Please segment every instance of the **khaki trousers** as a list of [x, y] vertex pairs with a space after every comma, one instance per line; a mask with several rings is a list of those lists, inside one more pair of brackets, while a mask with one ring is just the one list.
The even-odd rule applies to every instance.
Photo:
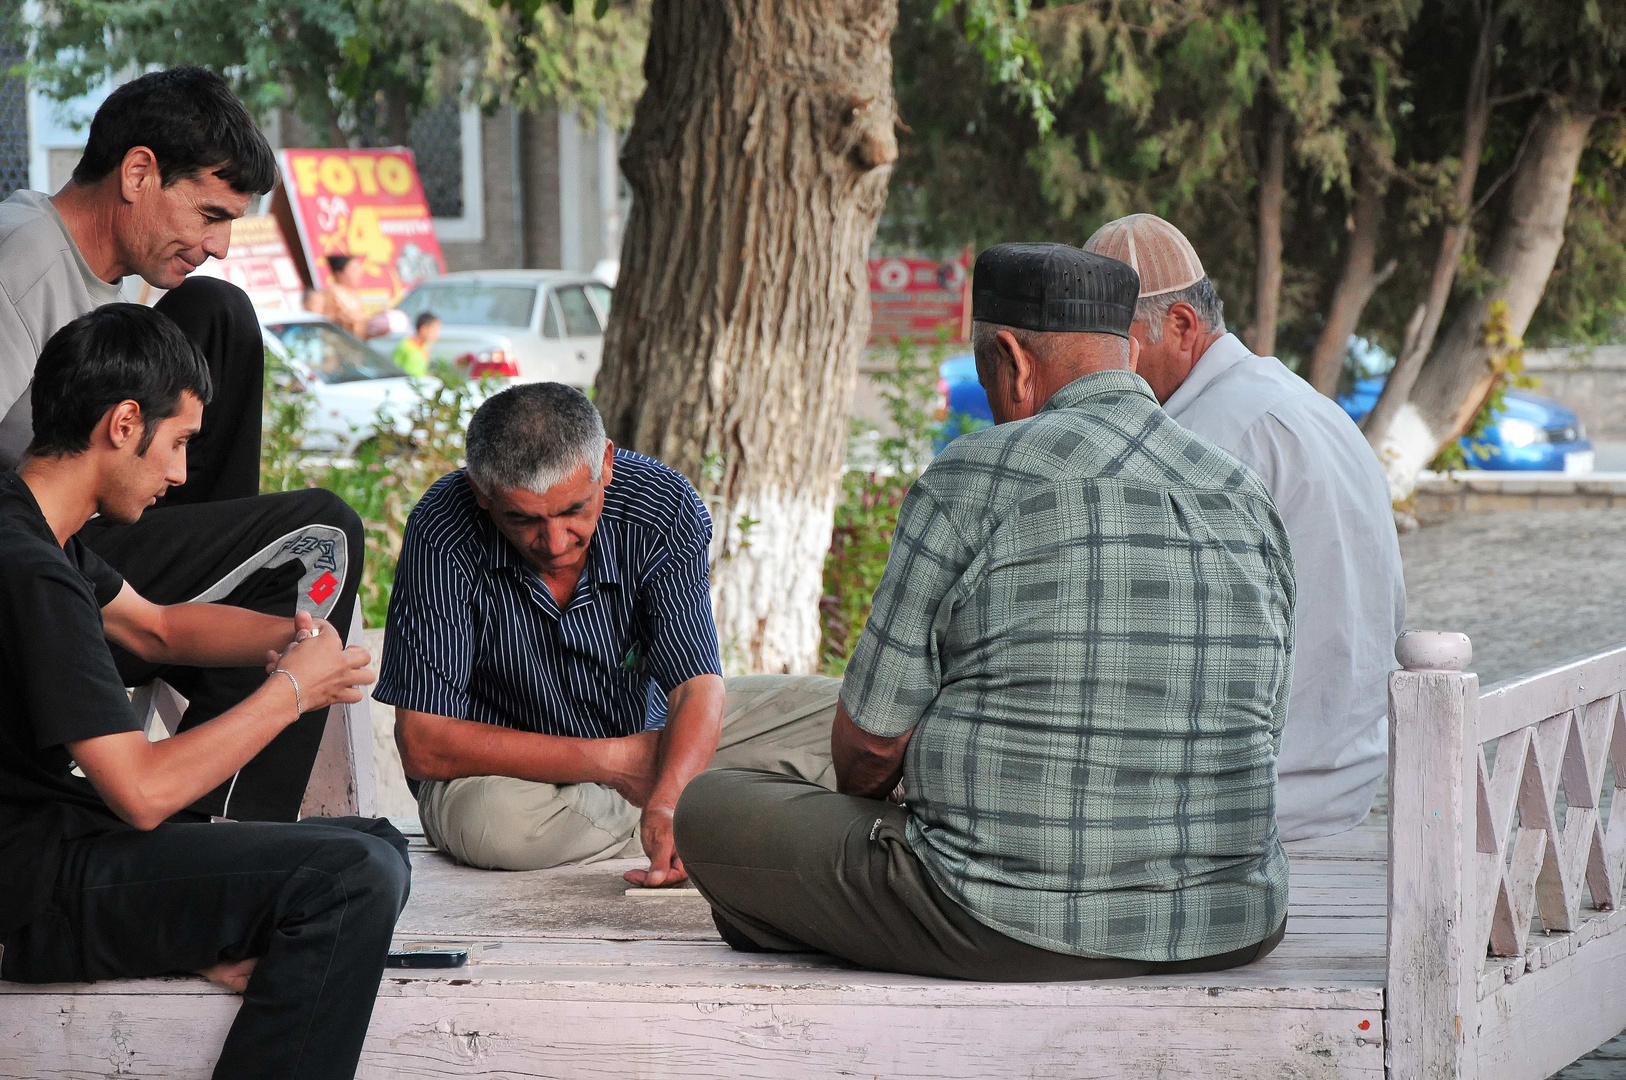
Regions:
[[[641, 811], [607, 786], [589, 783], [557, 785], [498, 776], [482, 776], [422, 784], [418, 795], [421, 823], [430, 842], [462, 863], [486, 869], [530, 870], [642, 856], [638, 832]], [[711, 768], [750, 768], [795, 777], [832, 790], [835, 784], [830, 755], [830, 733], [841, 683], [838, 679], [819, 676], [764, 675], [727, 678], [722, 733]]]
[[1214, 957], [1168, 962], [1086, 957], [1051, 951], [1011, 938], [976, 919], [939, 888], [905, 839], [908, 810], [891, 803], [840, 794], [785, 776], [750, 770], [728, 769], [708, 772], [692, 781], [679, 801], [674, 823], [676, 846], [693, 883], [711, 905], [719, 933], [733, 948], [744, 951], [822, 951], [874, 970], [982, 981], [1065, 981], [1208, 972], [1248, 964], [1273, 950], [1285, 933], [1285, 921], [1259, 943]]

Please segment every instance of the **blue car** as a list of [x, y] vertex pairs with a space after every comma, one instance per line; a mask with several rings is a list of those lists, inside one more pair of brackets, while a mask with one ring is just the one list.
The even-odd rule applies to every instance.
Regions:
[[[1502, 410], [1476, 446], [1462, 440], [1468, 469], [1517, 470], [1586, 473], [1593, 471], [1594, 449], [1575, 413], [1561, 403], [1518, 389], [1507, 390]], [[985, 393], [977, 379], [973, 356], [965, 355], [949, 359], [939, 366], [939, 392], [946, 401], [945, 419], [936, 442], [939, 449], [960, 432], [993, 422]], [[1338, 397], [1338, 404], [1358, 423], [1374, 406], [1387, 377], [1381, 375], [1358, 381], [1349, 393]]]
[[[1577, 415], [1563, 404], [1522, 390], [1510, 389], [1505, 392], [1504, 404], [1476, 445], [1463, 438], [1462, 443], [1468, 469], [1590, 473], [1594, 466], [1594, 449]], [[1374, 406], [1387, 378], [1381, 375], [1357, 381], [1349, 393], [1340, 396], [1337, 403], [1358, 423]]]

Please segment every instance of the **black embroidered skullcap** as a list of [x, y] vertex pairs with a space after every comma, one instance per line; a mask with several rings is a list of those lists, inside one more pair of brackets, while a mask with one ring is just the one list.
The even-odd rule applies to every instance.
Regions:
[[1003, 243], [983, 250], [975, 262], [973, 281], [973, 319], [1042, 332], [1108, 333], [1127, 338], [1137, 302], [1140, 282], [1135, 270], [1121, 261], [1060, 243]]

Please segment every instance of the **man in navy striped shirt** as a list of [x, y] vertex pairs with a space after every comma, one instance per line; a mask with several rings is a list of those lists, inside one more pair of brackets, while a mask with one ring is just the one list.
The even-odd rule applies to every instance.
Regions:
[[466, 864], [499, 869], [532, 869], [648, 854], [651, 868], [626, 875], [634, 884], [670, 885], [686, 876], [672, 846], [672, 810], [688, 781], [712, 764], [763, 768], [833, 787], [828, 738], [840, 683], [823, 677], [758, 676], [724, 681], [709, 594], [710, 517], [685, 477], [654, 460], [612, 446], [596, 409], [581, 392], [560, 384], [527, 384], [504, 390], [483, 404], [469, 425], [466, 468], [438, 480], [410, 515], [395, 577], [377, 699], [397, 707], [396, 737], [429, 840]]

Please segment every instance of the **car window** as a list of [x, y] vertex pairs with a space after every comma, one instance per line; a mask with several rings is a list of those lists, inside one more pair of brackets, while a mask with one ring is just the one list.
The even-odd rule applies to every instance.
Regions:
[[301, 322], [269, 325], [266, 329], [276, 336], [294, 359], [324, 383], [333, 384], [403, 376], [403, 372], [388, 359], [366, 346], [344, 330], [326, 322]]
[[411, 320], [424, 311], [431, 311], [448, 325], [485, 326], [524, 328], [530, 326], [537, 290], [534, 286], [447, 282], [422, 284], [406, 295], [398, 306]]
[[597, 311], [601, 325], [607, 326], [609, 314], [611, 309], [612, 291], [609, 287], [601, 284], [588, 284], [585, 288]]
[[565, 332], [568, 337], [589, 336], [599, 336], [602, 332], [597, 316], [582, 286], [568, 286], [555, 289], [555, 294], [562, 312]]
[[557, 338], [561, 336], [556, 303], [549, 297], [544, 299], [544, 312], [542, 333], [545, 338]]

